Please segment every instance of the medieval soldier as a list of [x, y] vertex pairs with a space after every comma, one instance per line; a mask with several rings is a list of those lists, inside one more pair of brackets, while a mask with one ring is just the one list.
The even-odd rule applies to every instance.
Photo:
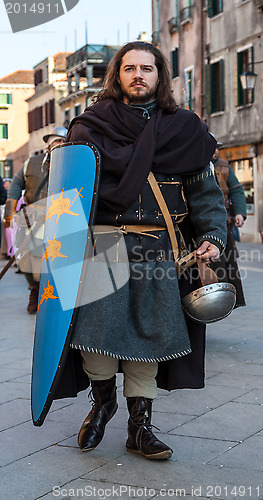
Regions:
[[[35, 156], [31, 156], [17, 172], [12, 181], [8, 191], [8, 198], [6, 202], [5, 213], [4, 218], [6, 227], [10, 227], [11, 220], [16, 214], [17, 203], [24, 191], [24, 198], [26, 205], [30, 205], [44, 199], [43, 209], [45, 209], [45, 201], [47, 197], [47, 191], [51, 148], [63, 142], [67, 134], [67, 129], [63, 127], [54, 127], [51, 131], [42, 138], [47, 145], [46, 152]], [[29, 286], [30, 294], [27, 308], [28, 314], [34, 314], [37, 310], [42, 254], [42, 243], [44, 235], [44, 225], [42, 225], [35, 235], [35, 249], [31, 251], [25, 251], [19, 261], [19, 267], [25, 276]], [[16, 243], [17, 248], [25, 235], [24, 232]], [[30, 226], [25, 231], [31, 231]], [[40, 244], [36, 243], [39, 239]]]
[[[96, 102], [71, 122], [67, 140], [71, 142], [83, 141], [93, 143], [101, 153], [102, 169], [95, 229], [106, 226], [107, 232], [121, 231], [125, 238], [130, 265], [130, 279], [123, 287], [106, 297], [80, 307], [71, 342], [71, 350], [81, 355], [83, 373], [91, 380], [93, 407], [80, 429], [78, 443], [82, 451], [92, 450], [100, 443], [107, 423], [117, 411], [116, 388], [116, 374], [119, 369], [124, 373], [124, 392], [129, 412], [127, 450], [150, 459], [166, 459], [172, 456], [172, 449], [153, 434], [151, 424], [152, 402], [157, 394], [157, 386], [169, 390], [177, 388], [200, 388], [204, 386], [204, 361], [205, 327], [184, 315], [180, 299], [201, 284], [186, 272], [180, 274], [174, 260], [174, 255], [187, 247], [190, 251], [196, 248], [196, 258], [204, 262], [217, 259], [224, 248], [226, 240], [226, 213], [222, 194], [209, 167], [209, 163], [216, 147], [216, 141], [208, 132], [207, 127], [195, 113], [177, 107], [171, 91], [171, 82], [167, 63], [160, 51], [152, 45], [144, 42], [133, 42], [125, 45], [115, 54], [108, 67], [103, 90], [98, 94]], [[78, 390], [78, 383], [73, 389], [71, 380], [71, 395]], [[175, 242], [171, 243], [170, 234], [176, 232]], [[66, 391], [63, 376], [60, 389]]]

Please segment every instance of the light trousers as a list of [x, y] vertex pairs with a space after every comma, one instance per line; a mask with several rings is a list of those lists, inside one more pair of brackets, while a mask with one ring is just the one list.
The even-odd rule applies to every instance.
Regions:
[[[123, 391], [124, 397], [143, 397], [153, 399], [157, 397], [157, 387], [156, 378], [158, 367], [158, 362], [145, 362], [137, 361], [121, 360], [121, 364], [124, 376]], [[83, 360], [83, 368], [85, 372], [92, 381], [101, 380], [107, 380], [113, 377], [117, 373], [119, 365], [119, 360], [109, 356], [105, 356], [100, 354], [81, 351], [81, 353]]]

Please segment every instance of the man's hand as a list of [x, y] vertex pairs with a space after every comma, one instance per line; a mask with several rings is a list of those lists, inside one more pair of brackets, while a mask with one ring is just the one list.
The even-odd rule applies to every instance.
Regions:
[[219, 248], [215, 245], [208, 241], [204, 241], [201, 246], [200, 246], [196, 252], [196, 257], [201, 259], [205, 262], [207, 263], [211, 260], [215, 260], [219, 258], [220, 254]]
[[244, 223], [244, 219], [243, 215], [239, 214], [238, 213], [235, 217], [235, 226], [238, 227], [242, 227]]
[[12, 218], [16, 215], [16, 212], [17, 200], [13, 199], [7, 199], [5, 206], [4, 220], [4, 224], [6, 228], [8, 228], [10, 227]]

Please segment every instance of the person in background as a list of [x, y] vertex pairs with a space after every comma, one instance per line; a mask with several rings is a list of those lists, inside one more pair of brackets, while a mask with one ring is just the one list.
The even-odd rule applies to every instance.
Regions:
[[212, 160], [217, 178], [224, 195], [226, 208], [228, 215], [228, 221], [229, 229], [233, 231], [233, 228], [242, 228], [247, 217], [246, 200], [244, 190], [242, 184], [238, 180], [228, 162], [220, 158], [219, 157], [219, 149], [223, 144], [217, 141], [217, 147], [213, 156]]
[[[2, 251], [6, 256], [8, 258], [12, 257], [14, 253], [14, 249], [12, 241], [11, 230], [11, 228], [6, 228], [3, 222], [3, 226], [4, 232], [3, 230], [2, 237], [3, 239], [1, 247], [2, 247]], [[4, 178], [3, 180], [3, 184], [7, 194], [9, 188], [11, 184], [11, 179], [9, 178]]]
[[[5, 226], [9, 229], [12, 218], [16, 215], [16, 209], [18, 201], [24, 190], [24, 199], [27, 205], [31, 205], [43, 199], [43, 211], [45, 207], [47, 195], [50, 158], [50, 154], [51, 148], [59, 144], [63, 143], [67, 134], [67, 129], [63, 127], [54, 127], [51, 132], [42, 137], [47, 146], [45, 153], [30, 157], [15, 175], [8, 190], [8, 197], [6, 202], [4, 218]], [[29, 286], [30, 294], [27, 308], [28, 314], [34, 314], [37, 310], [40, 275], [42, 258], [42, 243], [44, 235], [44, 225], [42, 225], [34, 235], [35, 247], [31, 252], [24, 251], [19, 261], [19, 267], [25, 276]], [[25, 231], [18, 231], [18, 237], [16, 243], [17, 248], [21, 244], [24, 237], [31, 231], [30, 225]]]
[[211, 265], [217, 274], [219, 279], [221, 274], [222, 281], [226, 281], [233, 284], [236, 289], [236, 307], [243, 306], [246, 304], [241, 280], [237, 262], [238, 252], [235, 244], [233, 232], [234, 227], [238, 233], [238, 228], [242, 227], [247, 217], [245, 193], [242, 185], [238, 180], [228, 162], [219, 158], [219, 149], [223, 144], [217, 140], [217, 147], [212, 158], [212, 162], [214, 166], [214, 171], [220, 187], [224, 195], [225, 205], [227, 212], [227, 222], [228, 228], [227, 245], [223, 255], [217, 262]]
[[[0, 178], [0, 205], [4, 205], [6, 201], [7, 197], [7, 193], [5, 189], [3, 183], [1, 175]], [[1, 219], [0, 221], [0, 248], [1, 246]]]

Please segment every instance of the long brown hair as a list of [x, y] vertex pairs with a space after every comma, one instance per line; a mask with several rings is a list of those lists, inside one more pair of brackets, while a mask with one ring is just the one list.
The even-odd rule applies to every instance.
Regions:
[[158, 107], [168, 112], [174, 112], [178, 107], [172, 94], [171, 83], [171, 78], [168, 63], [166, 59], [159, 49], [147, 42], [136, 41], [125, 44], [122, 48], [117, 51], [109, 63], [106, 73], [102, 90], [98, 94], [95, 98], [95, 102], [101, 101], [110, 98], [117, 100], [122, 100], [123, 96], [121, 88], [117, 78], [119, 74], [121, 63], [123, 58], [126, 53], [132, 50], [139, 50], [151, 52], [154, 56], [157, 69], [159, 82], [157, 92], [157, 97], [156, 99]]

